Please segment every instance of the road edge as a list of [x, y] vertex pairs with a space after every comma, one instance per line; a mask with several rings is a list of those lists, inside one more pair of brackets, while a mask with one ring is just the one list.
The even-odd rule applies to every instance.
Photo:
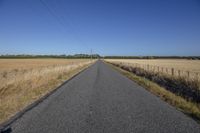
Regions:
[[5, 122], [1, 123], [0, 124], [0, 133], [9, 133], [11, 130], [10, 125], [23, 116], [24, 114], [32, 109], [41, 103], [54, 93], [63, 86], [70, 81], [80, 74], [87, 70], [95, 64], [97, 62], [94, 62], [94, 63], [88, 66], [79, 72], [74, 75], [70, 78], [57, 87], [51, 91], [47, 93], [43, 96], [32, 103], [26, 106], [25, 108], [18, 112], [7, 120]]

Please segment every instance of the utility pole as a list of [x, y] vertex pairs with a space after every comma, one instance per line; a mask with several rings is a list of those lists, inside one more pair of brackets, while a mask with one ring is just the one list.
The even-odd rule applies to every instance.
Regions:
[[91, 61], [92, 59], [92, 48], [90, 52], [91, 52]]

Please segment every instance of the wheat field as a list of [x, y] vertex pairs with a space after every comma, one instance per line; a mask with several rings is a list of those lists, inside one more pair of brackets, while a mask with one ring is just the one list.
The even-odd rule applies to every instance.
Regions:
[[186, 78], [199, 79], [200, 77], [200, 60], [195, 60], [177, 59], [106, 59], [106, 61], [110, 62], [127, 64], [128, 65], [139, 65], [137, 66], [143, 68], [147, 70], [147, 66], [149, 65], [149, 69], [155, 72], [160, 72], [171, 75], [172, 73], [172, 68], [173, 70], [174, 76], [181, 76]]
[[54, 89], [68, 79], [94, 62], [90, 60], [86, 59], [0, 59], [0, 123], [6, 120], [14, 114], [19, 111], [23, 109], [23, 108], [48, 92]]
[[148, 65], [157, 66], [168, 68], [172, 68], [181, 70], [195, 72], [199, 72], [200, 74], [200, 60], [194, 60], [178, 59], [106, 59], [107, 61], [116, 62], [132, 63], [136, 63], [144, 65]]

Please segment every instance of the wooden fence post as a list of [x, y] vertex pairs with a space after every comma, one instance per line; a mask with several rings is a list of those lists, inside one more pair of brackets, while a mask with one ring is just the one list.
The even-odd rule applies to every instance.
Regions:
[[163, 74], [163, 66], [161, 69], [161, 70]]
[[147, 66], [147, 71], [149, 71], [149, 63]]
[[188, 79], [190, 76], [190, 72], [188, 70], [187, 73]]
[[171, 71], [172, 76], [174, 76], [174, 68], [172, 68]]

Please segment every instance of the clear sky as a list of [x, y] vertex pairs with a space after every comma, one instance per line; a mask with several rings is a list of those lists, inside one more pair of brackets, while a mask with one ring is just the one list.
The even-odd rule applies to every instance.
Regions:
[[90, 49], [101, 55], [182, 55], [189, 56], [196, 55], [200, 56], [200, 0], [0, 0], [0, 54], [65, 54], [86, 53], [90, 53]]

